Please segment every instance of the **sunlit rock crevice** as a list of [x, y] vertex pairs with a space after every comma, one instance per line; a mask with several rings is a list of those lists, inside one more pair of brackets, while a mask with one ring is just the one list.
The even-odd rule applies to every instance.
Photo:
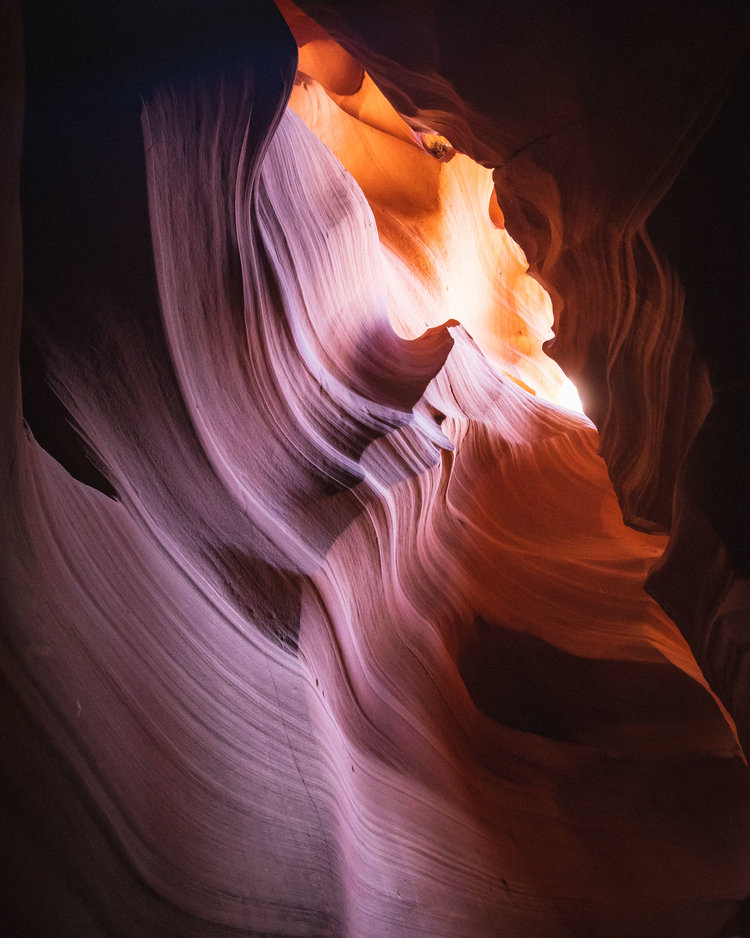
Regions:
[[104, 18], [96, 2], [51, 11], [29, 0], [6, 32], [2, 249], [2, 630], [4, 909], [9, 934], [41, 936], [326, 936], [722, 938], [743, 933], [750, 885], [746, 569], [738, 484], [719, 489], [725, 465], [740, 479], [747, 463], [742, 432], [723, 445], [739, 415], [737, 381], [726, 388], [682, 316], [691, 295], [647, 221], [715, 111], [748, 25], [734, 8], [648, 11], [615, 6], [610, 17], [449, 9], [446, 5], [244, 3], [121, 5]]

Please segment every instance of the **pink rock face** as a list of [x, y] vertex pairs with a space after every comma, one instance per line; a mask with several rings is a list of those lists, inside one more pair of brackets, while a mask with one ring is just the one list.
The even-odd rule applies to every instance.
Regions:
[[[104, 29], [93, 5], [78, 21], [43, 15], [27, 6], [28, 107], [22, 160], [20, 21], [12, 20], [3, 76], [12, 107], [4, 108], [2, 294], [2, 627], [4, 923], [6, 934], [40, 936], [314, 936], [462, 938], [726, 936], [739, 933], [750, 884], [750, 777], [741, 744], [747, 725], [743, 633], [749, 597], [731, 545], [694, 504], [702, 453], [720, 418], [708, 423], [686, 463], [682, 457], [706, 407], [706, 376], [681, 328], [679, 284], [650, 246], [640, 216], [623, 224], [624, 206], [654, 183], [645, 156], [610, 214], [580, 205], [601, 141], [579, 162], [497, 159], [509, 142], [522, 146], [524, 126], [451, 97], [403, 116], [388, 101], [425, 88], [406, 51], [398, 63], [343, 10], [311, 20], [289, 4], [244, 7], [185, 5], [179, 29], [168, 11], [115, 11]], [[25, 424], [16, 360], [23, 307], [44, 350], [47, 373], [114, 493], [112, 497], [73, 477], [70, 452], [36, 442], [48, 430], [27, 389]], [[542, 349], [556, 329], [555, 358], [583, 383], [589, 418], [568, 408], [570, 381]], [[537, 250], [518, 213], [518, 198], [536, 209], [550, 242]], [[664, 533], [663, 501], [682, 462], [674, 535]], [[445, 27], [442, 11], [424, 6], [409, 28]], [[623, 396], [637, 359], [641, 367], [628, 413]], [[559, 67], [561, 101], [573, 88], [563, 58]], [[528, 112], [526, 133], [538, 134], [544, 114]], [[614, 283], [623, 290], [606, 310], [597, 305]], [[643, 590], [650, 579], [667, 612]], [[676, 129], [651, 142], [660, 154]]]

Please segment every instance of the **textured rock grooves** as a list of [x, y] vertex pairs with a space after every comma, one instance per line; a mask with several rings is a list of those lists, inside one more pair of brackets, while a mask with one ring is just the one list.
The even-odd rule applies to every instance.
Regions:
[[[24, 6], [26, 103], [21, 15], [11, 15], [3, 36], [2, 309], [2, 777], [3, 935], [45, 936], [293, 936], [468, 938], [715, 938], [749, 934], [742, 910], [750, 890], [750, 777], [741, 745], [750, 730], [747, 686], [747, 446], [742, 368], [721, 379], [721, 340], [739, 361], [740, 316], [708, 348], [693, 309], [694, 342], [683, 325], [683, 288], [669, 261], [668, 212], [657, 249], [644, 226], [708, 124], [748, 35], [745, 14], [723, 5], [610, 6], [606, 23], [595, 10], [484, 13], [485, 4], [303, 4], [244, 3], [122, 4], [104, 16], [95, 0], [67, 9], [30, 0]], [[35, 352], [91, 455], [91, 464], [40, 386]], [[572, 390], [559, 365], [577, 382], [588, 418], [564, 407]], [[26, 321], [20, 378], [17, 364], [22, 310]]]

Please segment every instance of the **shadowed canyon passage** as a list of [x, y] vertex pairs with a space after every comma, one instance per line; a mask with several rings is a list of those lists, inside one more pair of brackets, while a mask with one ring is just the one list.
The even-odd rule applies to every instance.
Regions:
[[[27, 0], [3, 32], [2, 315], [2, 832], [2, 933], [23, 936], [327, 936], [721, 938], [750, 934], [750, 798], [747, 640], [748, 608], [747, 239], [742, 240], [747, 73], [748, 12], [732, 3], [561, 9], [416, 2], [263, 3], [227, 0], [63, 6]], [[588, 416], [575, 412], [573, 378]]]

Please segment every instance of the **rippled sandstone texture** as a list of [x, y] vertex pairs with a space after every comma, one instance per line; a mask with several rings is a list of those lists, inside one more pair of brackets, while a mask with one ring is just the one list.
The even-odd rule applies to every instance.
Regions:
[[[741, 365], [721, 371], [721, 341], [683, 328], [683, 289], [643, 226], [705, 126], [747, 32], [733, 7], [613, 7], [605, 24], [594, 11], [481, 14], [479, 6], [304, 5], [319, 25], [283, 5], [298, 46], [272, 4], [169, 4], [49, 10], [32, 2], [24, 6], [27, 74], [23, 164], [21, 36], [17, 17], [5, 33], [3, 218], [2, 581], [4, 924], [9, 934], [51, 935], [697, 936], [743, 933], [741, 905], [750, 891], [750, 779], [741, 747], [748, 711], [742, 636], [747, 623]], [[96, 475], [37, 388], [31, 347], [24, 346], [25, 425], [16, 359], [22, 307], [52, 382], [102, 469]], [[554, 323], [550, 353], [578, 382], [590, 421], [557, 405], [565, 378], [539, 350]], [[742, 317], [730, 308], [724, 341], [741, 361]]]

